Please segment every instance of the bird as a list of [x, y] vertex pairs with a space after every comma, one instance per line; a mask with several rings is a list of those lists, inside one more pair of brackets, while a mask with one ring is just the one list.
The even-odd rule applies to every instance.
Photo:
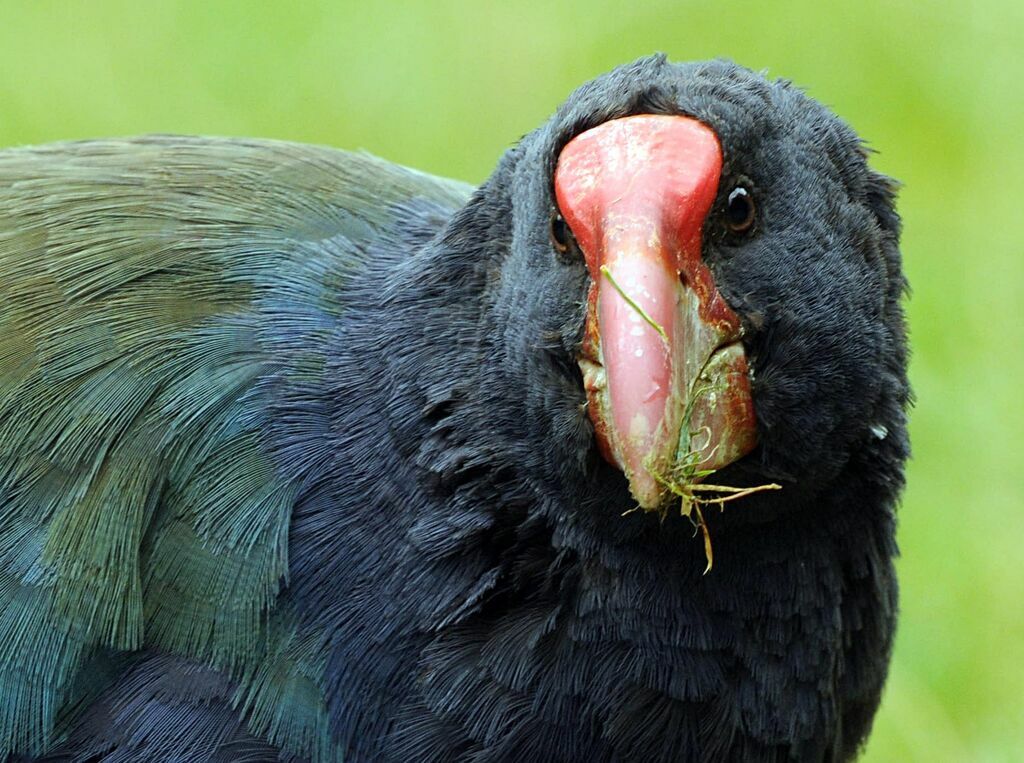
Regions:
[[478, 188], [408, 169], [363, 153], [277, 141], [161, 135], [0, 150], [0, 761], [840, 761], [855, 758], [867, 738], [886, 680], [898, 610], [896, 515], [909, 453], [907, 350], [896, 182], [869, 166], [869, 148], [846, 123], [795, 85], [723, 60], [675, 64], [659, 53], [620, 66], [577, 88], [548, 120], [510, 147]]

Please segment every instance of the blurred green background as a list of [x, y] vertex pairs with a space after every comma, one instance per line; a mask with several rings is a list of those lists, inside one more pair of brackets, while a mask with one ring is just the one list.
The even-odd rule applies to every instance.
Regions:
[[273, 137], [358, 148], [439, 174], [480, 182], [505, 148], [544, 119], [575, 85], [619, 63], [659, 50], [678, 60], [723, 56], [799, 83], [842, 115], [879, 151], [874, 165], [905, 182], [899, 206], [905, 221], [904, 257], [914, 293], [908, 304], [914, 352], [911, 372], [918, 399], [912, 418], [914, 452], [901, 519], [902, 620], [891, 676], [865, 759], [871, 761], [1024, 761], [1024, 405], [1019, 392], [1024, 371], [1024, 213], [1016, 207], [1024, 198], [1024, 4], [1018, 0], [940, 5], [906, 1], [868, 0], [831, 7], [823, 2], [591, 2], [495, 4], [445, 1], [396, 3], [304, 2], [0, 2], [0, 146], [70, 138], [169, 132]]

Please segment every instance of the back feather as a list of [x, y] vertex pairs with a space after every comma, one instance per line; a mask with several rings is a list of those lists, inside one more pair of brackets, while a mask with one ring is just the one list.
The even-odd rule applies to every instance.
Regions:
[[[276, 465], [272, 403], [282, 390], [321, 378], [325, 359], [300, 348], [326, 345], [343, 312], [339, 295], [354, 270], [372, 265], [374, 240], [397, 223], [404, 204], [419, 197], [450, 210], [463, 203], [469, 189], [361, 155], [287, 143], [154, 137], [139, 140], [72, 143], [0, 152], [0, 757], [11, 751], [38, 755], [58, 740], [60, 708], [74, 708], [98, 688], [76, 679], [84, 664], [145, 647], [182, 655], [243, 679], [235, 700], [261, 730], [286, 742], [312, 751], [314, 733], [319, 697], [293, 675], [283, 685], [267, 672], [303, 647], [282, 623], [281, 636], [268, 645], [266, 622], [288, 577], [288, 536], [292, 505], [304, 474], [282, 472]], [[274, 708], [287, 695], [310, 695], [292, 720], [279, 718]], [[309, 466], [319, 457], [315, 431], [292, 434], [307, 439]]]

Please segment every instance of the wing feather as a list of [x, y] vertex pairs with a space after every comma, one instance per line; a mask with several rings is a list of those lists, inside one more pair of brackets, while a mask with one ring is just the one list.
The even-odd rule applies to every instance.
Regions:
[[[288, 529], [300, 475], [282, 473], [274, 458], [272, 397], [295, 377], [323, 375], [323, 357], [283, 357], [292, 336], [328, 339], [344, 315], [339, 293], [350, 274], [370, 263], [375, 240], [394, 224], [399, 207], [417, 198], [453, 210], [464, 202], [469, 188], [360, 155], [289, 143], [167, 137], [73, 143], [0, 152], [0, 759], [10, 750], [38, 754], [53, 742], [59, 709], [75, 701], [79, 667], [103, 650], [158, 648], [241, 674], [260, 650], [266, 618], [288, 576]], [[304, 433], [311, 461], [317, 457], [315, 433]], [[255, 688], [246, 701], [262, 707]]]

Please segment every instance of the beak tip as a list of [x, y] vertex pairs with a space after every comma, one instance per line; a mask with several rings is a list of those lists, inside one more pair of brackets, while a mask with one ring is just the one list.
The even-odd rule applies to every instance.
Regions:
[[661, 508], [665, 502], [665, 491], [655, 478], [646, 469], [642, 468], [629, 476], [630, 493], [644, 511], [653, 511]]

